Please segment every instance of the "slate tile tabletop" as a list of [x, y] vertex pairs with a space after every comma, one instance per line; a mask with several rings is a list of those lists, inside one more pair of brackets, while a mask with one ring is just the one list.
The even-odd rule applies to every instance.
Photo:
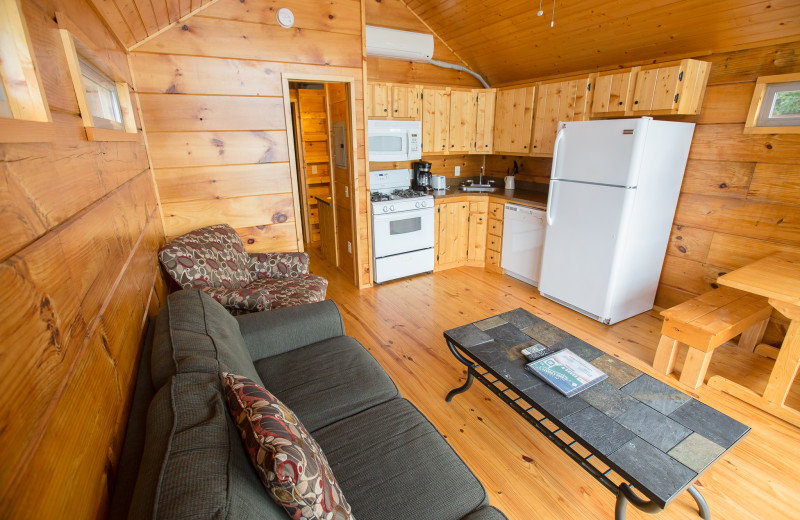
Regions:
[[[445, 338], [466, 355], [499, 379], [625, 478], [662, 508], [693, 482], [704, 471], [749, 432], [749, 427], [673, 388], [522, 309], [518, 309], [446, 331]], [[555, 350], [567, 348], [609, 375], [606, 380], [570, 398], [566, 397], [524, 368], [526, 361], [521, 351], [537, 342]]]

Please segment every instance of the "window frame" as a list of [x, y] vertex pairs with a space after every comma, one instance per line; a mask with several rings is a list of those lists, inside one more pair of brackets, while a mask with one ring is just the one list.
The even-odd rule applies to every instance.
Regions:
[[0, 0], [0, 82], [5, 93], [11, 117], [0, 117], [0, 142], [9, 143], [42, 142], [51, 142], [55, 136], [53, 121], [46, 98], [30, 35], [23, 12], [20, 0]]
[[[74, 33], [79, 31], [68, 20], [62, 13], [57, 13], [61, 36], [67, 59], [67, 63], [77, 100], [80, 113], [88, 141], [135, 141], [139, 139], [128, 83], [99, 57], [99, 53], [94, 50]], [[86, 63], [99, 74], [115, 85], [116, 92], [122, 117], [122, 123], [118, 129], [108, 128], [104, 118], [96, 117], [92, 114], [83, 79], [83, 72], [81, 66], [82, 61]]]
[[800, 73], [787, 74], [767, 76], [762, 76], [757, 79], [756, 84], [745, 124], [744, 130], [744, 134], [795, 134], [800, 133], [800, 119], [796, 124], [791, 124], [776, 126], [759, 126], [762, 111], [771, 109], [772, 103], [772, 99], [767, 99], [767, 92], [771, 86], [784, 83], [791, 83], [800, 81]]

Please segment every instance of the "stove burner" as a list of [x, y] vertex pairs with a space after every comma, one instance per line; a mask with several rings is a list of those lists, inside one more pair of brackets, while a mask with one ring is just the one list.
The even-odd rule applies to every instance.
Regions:
[[399, 189], [393, 191], [391, 195], [401, 198], [411, 198], [423, 196], [425, 194], [409, 189]]
[[373, 202], [379, 202], [403, 199], [423, 197], [426, 196], [426, 193], [405, 188], [407, 189], [394, 189], [391, 193], [375, 192], [371, 192], [370, 199]]
[[370, 199], [372, 202], [376, 202], [387, 201], [392, 200], [392, 196], [388, 194], [377, 192], [372, 192], [370, 195]]

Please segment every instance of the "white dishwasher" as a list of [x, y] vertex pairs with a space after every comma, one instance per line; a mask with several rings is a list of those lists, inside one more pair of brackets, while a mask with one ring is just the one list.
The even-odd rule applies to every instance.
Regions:
[[505, 270], [505, 273], [532, 285], [538, 286], [540, 272], [545, 230], [545, 211], [516, 204], [506, 203], [504, 210], [504, 216], [501, 267]]

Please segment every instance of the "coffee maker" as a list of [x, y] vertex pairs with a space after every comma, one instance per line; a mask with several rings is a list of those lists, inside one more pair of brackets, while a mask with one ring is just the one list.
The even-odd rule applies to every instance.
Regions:
[[412, 181], [412, 189], [419, 191], [425, 191], [431, 189], [431, 163], [422, 161], [417, 161], [412, 163], [413, 170]]

